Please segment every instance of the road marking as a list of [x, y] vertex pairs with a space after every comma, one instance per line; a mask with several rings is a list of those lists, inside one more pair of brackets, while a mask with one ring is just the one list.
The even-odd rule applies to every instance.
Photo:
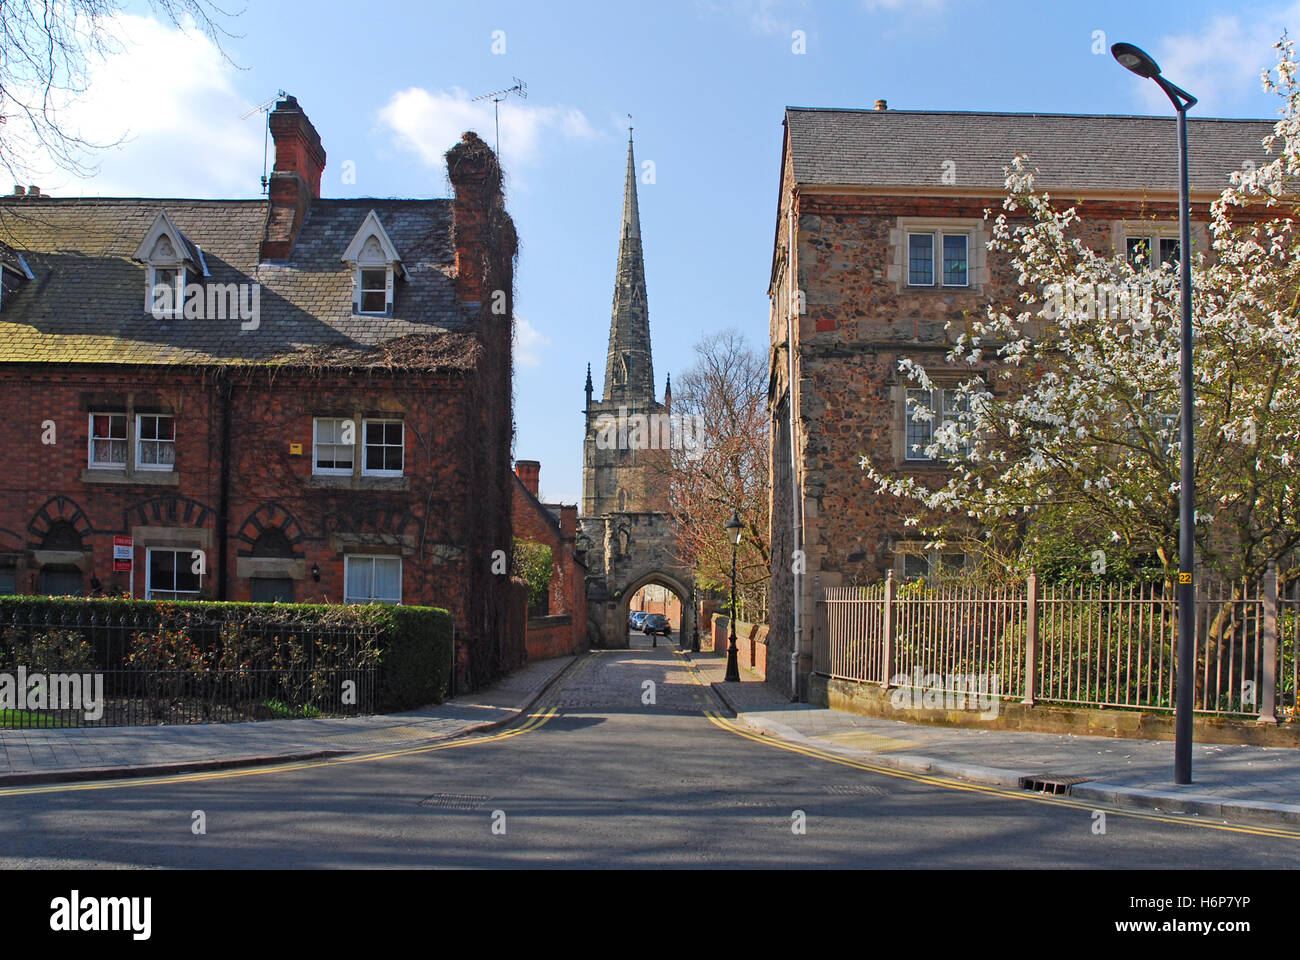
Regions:
[[374, 753], [266, 766], [156, 777], [56, 784], [0, 789], [0, 797], [165, 785], [237, 778], [299, 771], [328, 766], [384, 760], [456, 748], [499, 742], [539, 729], [558, 713], [553, 706], [530, 714], [522, 723], [490, 734]]
[[708, 711], [705, 715], [713, 724], [738, 736], [773, 747], [865, 771], [933, 786], [1023, 801], [1035, 802], [1086, 810], [1104, 809], [1108, 814], [1151, 821], [1260, 836], [1300, 840], [1300, 832], [1259, 825], [1223, 823], [1165, 816], [1081, 801], [1066, 797], [1047, 795], [955, 780], [933, 775], [914, 773], [833, 754], [814, 748], [759, 734], [741, 727], [716, 712]]

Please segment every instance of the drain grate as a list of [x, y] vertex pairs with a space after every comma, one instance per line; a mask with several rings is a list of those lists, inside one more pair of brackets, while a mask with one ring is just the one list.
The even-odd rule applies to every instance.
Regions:
[[463, 795], [440, 793], [428, 796], [419, 802], [419, 806], [425, 808], [459, 810], [476, 810], [482, 808], [488, 801], [490, 797], [477, 795]]
[[1069, 794], [1072, 787], [1077, 784], [1090, 781], [1090, 777], [1055, 774], [1039, 774], [1041, 775], [1026, 776], [1019, 778], [1020, 788], [1034, 792], [1062, 795]]
[[836, 796], [861, 797], [876, 799], [882, 798], [888, 795], [888, 791], [880, 787], [871, 785], [829, 785], [824, 788], [826, 793]]

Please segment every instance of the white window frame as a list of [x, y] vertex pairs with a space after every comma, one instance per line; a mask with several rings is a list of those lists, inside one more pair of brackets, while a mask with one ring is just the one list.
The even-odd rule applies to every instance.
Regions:
[[[152, 547], [146, 547], [145, 568], [145, 595], [148, 600], [163, 599], [179, 600], [200, 599], [203, 587], [204, 575], [201, 573], [197, 575], [199, 579], [199, 589], [194, 591], [171, 589], [163, 589], [156, 592], [167, 595], [163, 597], [155, 596], [155, 590], [152, 580], [152, 553], [157, 552], [167, 552], [175, 555], [175, 570], [180, 571], [182, 562], [188, 569], [192, 569], [194, 552], [201, 548], [195, 547]], [[174, 580], [173, 588], [177, 585]]]
[[[344, 604], [388, 603], [401, 606], [402, 573], [402, 558], [398, 556], [381, 554], [344, 554]], [[398, 571], [398, 596], [394, 598], [382, 598], [374, 596], [374, 585], [375, 581], [373, 563], [380, 560], [397, 562]], [[371, 566], [370, 596], [364, 599], [350, 597], [347, 592], [351, 569], [353, 564], [362, 561], [369, 562]]]
[[[371, 418], [362, 420], [361, 464], [362, 475], [376, 477], [400, 477], [404, 475], [405, 457], [405, 433], [404, 420], [400, 418]], [[383, 444], [374, 445], [384, 449], [398, 449], [401, 454], [401, 467], [395, 470], [391, 469], [372, 469], [367, 466], [367, 453], [371, 446], [368, 440], [368, 427], [372, 424], [392, 424], [397, 423], [401, 429], [401, 441], [399, 445]]]
[[[101, 410], [88, 413], [88, 431], [87, 468], [92, 469], [125, 470], [130, 462], [132, 442], [130, 434], [130, 418], [126, 410], [115, 411], [109, 410]], [[124, 448], [124, 459], [120, 461], [98, 461], [95, 456], [95, 448], [94, 421], [96, 416], [103, 417], [121, 417], [124, 429], [124, 436], [120, 441]], [[116, 437], [98, 438], [104, 440], [115, 441]]]
[[176, 272], [176, 287], [173, 293], [173, 305], [171, 310], [162, 312], [161, 317], [165, 319], [181, 318], [184, 314], [184, 301], [187, 282], [187, 272], [183, 263], [173, 264], [149, 265], [148, 270], [149, 281], [147, 285], [145, 299], [145, 311], [151, 315], [155, 315], [155, 291], [158, 286], [157, 273], [164, 270]]
[[[1137, 268], [1130, 259], [1128, 247], [1130, 243], [1143, 241], [1147, 243], [1149, 253], [1153, 248], [1158, 252], [1164, 241], [1172, 241], [1176, 244], [1180, 243], [1181, 237], [1177, 234], [1158, 230], [1148, 233], [1140, 232], [1126, 233], [1123, 240], [1123, 256], [1126, 263]], [[1150, 255], [1140, 269], [1152, 269], [1156, 267]], [[1179, 260], [1175, 259], [1170, 263], [1176, 268]], [[1159, 263], [1163, 265], [1163, 257], [1158, 257]]]
[[[353, 476], [357, 462], [357, 445], [355, 432], [356, 417], [313, 417], [312, 426], [312, 475], [329, 476]], [[351, 421], [354, 425], [353, 444], [333, 443], [325, 445], [335, 447], [345, 447], [350, 446], [352, 450], [352, 465], [346, 468], [336, 467], [322, 467], [318, 466], [319, 432], [319, 424], [326, 421], [341, 424]]]
[[[135, 465], [138, 470], [169, 472], [175, 470], [176, 434], [176, 419], [174, 414], [164, 413], [147, 413], [135, 415]], [[171, 421], [172, 427], [172, 438], [168, 440], [142, 439], [141, 423], [144, 418], [167, 419]], [[142, 447], [144, 443], [161, 444], [170, 444], [172, 451], [172, 461], [168, 463], [145, 463], [142, 454]]]
[[[972, 231], [963, 228], [951, 229], [938, 228], [930, 229], [909, 229], [906, 232], [903, 269], [906, 277], [906, 286], [916, 288], [939, 288], [966, 289], [971, 286], [971, 273]], [[948, 283], [944, 278], [944, 241], [945, 237], [961, 237], [965, 244], [965, 283]], [[927, 283], [913, 283], [911, 275], [912, 236], [926, 236], [930, 238], [931, 260], [931, 281]]]
[[[355, 269], [354, 278], [355, 293], [354, 306], [357, 313], [361, 315], [374, 316], [386, 316], [391, 314], [393, 301], [394, 287], [394, 270], [391, 265], [375, 264], [358, 264]], [[384, 271], [385, 278], [384, 295], [385, 293], [384, 308], [378, 311], [368, 311], [363, 309], [364, 301], [366, 292], [377, 293], [378, 288], [363, 288], [363, 279], [366, 272], [377, 272]]]

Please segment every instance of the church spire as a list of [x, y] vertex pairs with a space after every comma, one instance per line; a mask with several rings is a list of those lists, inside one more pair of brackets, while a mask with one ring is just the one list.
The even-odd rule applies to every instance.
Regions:
[[630, 126], [627, 164], [619, 250], [604, 390], [604, 400], [654, 402], [654, 385], [644, 267], [640, 228], [633, 140]]

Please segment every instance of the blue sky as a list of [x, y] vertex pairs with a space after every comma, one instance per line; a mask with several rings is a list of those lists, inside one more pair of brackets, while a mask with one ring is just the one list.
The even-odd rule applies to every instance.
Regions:
[[[612, 297], [629, 112], [633, 115], [638, 162], [653, 161], [655, 182], [639, 185], [657, 387], [691, 363], [691, 346], [703, 333], [736, 326], [762, 351], [767, 345], [767, 283], [775, 214], [783, 109], [787, 105], [868, 108], [880, 97], [892, 108], [1166, 114], [1158, 92], [1095, 51], [1123, 39], [1147, 48], [1172, 80], [1202, 98], [1195, 115], [1274, 117], [1278, 102], [1259, 90], [1259, 71], [1274, 62], [1272, 46], [1284, 27], [1300, 28], [1300, 5], [1197, 2], [962, 2], [958, 0], [659, 0], [653, 3], [437, 2], [250, 0], [224, 45], [235, 66], [223, 62], [207, 43], [148, 20], [148, 7], [132, 3], [119, 21], [126, 38], [121, 54], [94, 69], [90, 94], [68, 111], [87, 135], [128, 140], [100, 158], [98, 174], [82, 181], [55, 170], [36, 182], [55, 195], [257, 197], [263, 160], [261, 116], [239, 116], [282, 89], [296, 96], [321, 134], [329, 158], [321, 189], [326, 196], [446, 196], [449, 191], [441, 156], [466, 128], [493, 140], [492, 104], [472, 97], [526, 80], [529, 98], [503, 103], [501, 143], [509, 206], [521, 236], [517, 292], [516, 457], [541, 460], [543, 497], [575, 503], [581, 493], [582, 387], [588, 361], [600, 392]], [[344, 160], [355, 164], [355, 184], [342, 182]], [[793, 32], [802, 30], [806, 52], [795, 54]]]

